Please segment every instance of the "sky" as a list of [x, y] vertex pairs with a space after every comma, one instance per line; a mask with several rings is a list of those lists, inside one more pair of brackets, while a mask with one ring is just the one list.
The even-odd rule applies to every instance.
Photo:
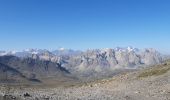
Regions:
[[71, 49], [82, 50], [90, 48], [108, 48], [123, 47], [132, 46], [138, 48], [154, 48], [162, 52], [166, 53], [170, 53], [170, 12], [170, 0], [0, 0], [0, 50], [20, 50], [28, 48], [51, 49], [56, 49], [62, 47]]

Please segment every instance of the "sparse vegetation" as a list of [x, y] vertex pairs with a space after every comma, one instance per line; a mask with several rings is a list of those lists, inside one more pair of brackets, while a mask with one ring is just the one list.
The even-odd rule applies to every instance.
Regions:
[[164, 74], [170, 70], [170, 61], [169, 61], [165, 63], [160, 65], [153, 66], [152, 68], [144, 70], [142, 73], [140, 73], [139, 77], [138, 75], [139, 78], [152, 76], [155, 75], [160, 75]]

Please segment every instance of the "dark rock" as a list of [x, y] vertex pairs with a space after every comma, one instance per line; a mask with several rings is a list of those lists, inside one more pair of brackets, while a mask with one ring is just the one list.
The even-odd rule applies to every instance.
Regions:
[[24, 97], [30, 97], [32, 96], [28, 93], [26, 93], [25, 92]]

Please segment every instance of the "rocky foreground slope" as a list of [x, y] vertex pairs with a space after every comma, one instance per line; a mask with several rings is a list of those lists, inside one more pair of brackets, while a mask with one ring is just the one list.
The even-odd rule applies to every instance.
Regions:
[[53, 87], [47, 86], [48, 87], [35, 86], [37, 87], [31, 86], [20, 86], [16, 87], [8, 86], [8, 87], [5, 85], [0, 87], [0, 96], [1, 96], [0, 100], [170, 100], [170, 63], [168, 60], [167, 62], [157, 65], [131, 72], [125, 72], [112, 77], [107, 79], [97, 80], [92, 82], [75, 84], [76, 85], [70, 85], [57, 87]]

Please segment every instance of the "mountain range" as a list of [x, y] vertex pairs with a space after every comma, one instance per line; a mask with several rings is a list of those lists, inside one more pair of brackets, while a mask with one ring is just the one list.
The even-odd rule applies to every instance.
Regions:
[[4, 80], [5, 75], [10, 79], [16, 80], [17, 79], [22, 79], [30, 81], [31, 80], [39, 82], [41, 82], [41, 79], [46, 78], [52, 77], [59, 78], [63, 77], [68, 78], [73, 78], [86, 77], [84, 78], [98, 77], [107, 76], [115, 74], [119, 70], [131, 70], [145, 67], [161, 63], [166, 59], [166, 57], [154, 49], [151, 48], [147, 49], [139, 49], [130, 47], [124, 48], [123, 48], [118, 47], [113, 49], [109, 48], [101, 49], [90, 49], [85, 51], [81, 51], [61, 48], [61, 49], [56, 50], [52, 51], [39, 49], [28, 49], [21, 51], [0, 51], [0, 71], [2, 75], [1, 74], [0, 80]]

